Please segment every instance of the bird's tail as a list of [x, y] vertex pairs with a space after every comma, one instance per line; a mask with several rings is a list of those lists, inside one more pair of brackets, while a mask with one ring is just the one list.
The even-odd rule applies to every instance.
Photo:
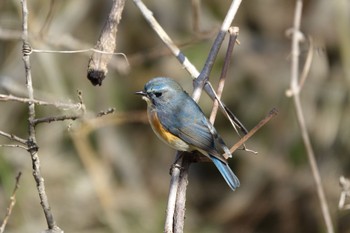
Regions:
[[222, 175], [229, 186], [233, 191], [240, 186], [240, 182], [236, 175], [235, 175], [231, 169], [228, 165], [228, 164], [211, 155], [210, 156], [210, 157], [215, 165]]

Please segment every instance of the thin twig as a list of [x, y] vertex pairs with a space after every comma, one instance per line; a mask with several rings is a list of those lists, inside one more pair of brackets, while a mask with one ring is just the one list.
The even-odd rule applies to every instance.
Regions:
[[293, 28], [292, 44], [291, 51], [292, 56], [291, 59], [291, 85], [290, 89], [292, 93], [297, 119], [303, 140], [307, 153], [313, 177], [314, 178], [321, 207], [322, 213], [326, 226], [328, 233], [333, 233], [334, 229], [325, 195], [319, 171], [310, 139], [308, 134], [300, 99], [300, 92], [301, 88], [299, 84], [299, 60], [300, 50], [299, 46], [300, 40], [300, 29], [302, 9], [302, 0], [297, 0], [296, 3], [294, 19]]
[[135, 4], [139, 9], [145, 18], [152, 28], [158, 35], [165, 45], [170, 49], [173, 54], [179, 61], [183, 66], [185, 70], [187, 70], [192, 77], [193, 78], [197, 78], [199, 74], [199, 72], [197, 69], [180, 50], [171, 39], [161, 26], [154, 17], [153, 14], [146, 6], [142, 1], [143, 0], [133, 0]]
[[202, 92], [204, 86], [209, 79], [209, 76], [215, 61], [220, 48], [227, 32], [228, 31], [222, 31], [220, 30], [212, 46], [204, 66], [198, 78], [194, 79], [193, 83], [194, 85], [194, 89], [192, 94], [192, 98], [197, 102], [198, 102]]
[[107, 110], [99, 111], [101, 112], [97, 113], [97, 115], [95, 116], [100, 117], [110, 114], [112, 114], [117, 110], [115, 108], [108, 108]]
[[223, 90], [225, 83], [226, 78], [232, 55], [233, 50], [239, 31], [240, 30], [236, 27], [229, 29], [229, 42], [224, 61], [224, 63], [220, 77], [218, 87], [216, 93], [217, 93], [217, 97], [214, 101], [212, 111], [210, 116], [209, 119], [212, 124], [214, 124], [216, 117], [219, 105], [218, 101], [220, 101]]
[[313, 58], [314, 48], [313, 41], [311, 36], [308, 36], [309, 46], [308, 52], [301, 75], [300, 76], [299, 88], [302, 89], [307, 78], [310, 70]]
[[94, 48], [83, 49], [73, 50], [53, 50], [35, 49], [33, 47], [32, 52], [39, 53], [48, 53], [65, 54], [73, 54], [80, 53], [93, 52], [108, 55], [121, 55], [128, 63], [128, 61], [127, 57], [125, 53], [117, 52], [110, 52], [104, 51]]
[[81, 118], [81, 115], [63, 115], [61, 116], [54, 116], [39, 118], [34, 119], [33, 123], [35, 126], [41, 123], [49, 123], [53, 122], [69, 120], [73, 120], [73, 121], [77, 119]]
[[[82, 114], [69, 115], [53, 116], [47, 117], [37, 118], [33, 121], [34, 125], [36, 125], [42, 123], [48, 123], [60, 121], [73, 120], [73, 121], [79, 119], [83, 117], [84, 113]], [[96, 117], [101, 117], [106, 115], [111, 114], [115, 112], [115, 108], [109, 108], [106, 110], [101, 111], [96, 114]]]
[[0, 144], [0, 147], [6, 147], [15, 148], [19, 148], [23, 149], [27, 151], [29, 149], [25, 146], [16, 144]]
[[41, 174], [40, 167], [40, 161], [38, 153], [38, 148], [36, 140], [35, 124], [34, 123], [36, 113], [35, 110], [34, 97], [34, 93], [32, 81], [30, 59], [30, 54], [31, 48], [28, 39], [28, 15], [27, 0], [21, 0], [22, 8], [22, 26], [23, 54], [23, 58], [28, 96], [29, 101], [28, 102], [28, 131], [29, 137], [27, 142], [29, 154], [31, 155], [33, 171], [33, 176], [36, 182], [38, 192], [40, 200], [40, 203], [43, 209], [45, 217], [47, 222], [48, 228], [47, 232], [63, 232], [58, 227], [55, 222], [49, 203], [45, 188], [44, 180]]
[[268, 122], [274, 117], [278, 114], [278, 112], [276, 108], [272, 109], [266, 117], [262, 120], [251, 130], [239, 140], [236, 144], [231, 147], [230, 152], [233, 153], [241, 146], [252, 136], [263, 126]]
[[7, 224], [11, 214], [14, 206], [15, 206], [16, 200], [16, 194], [19, 187], [19, 182], [22, 174], [20, 171], [16, 177], [16, 180], [14, 189], [10, 198], [10, 203], [3, 221], [0, 227], [0, 233], [3, 233]]
[[7, 132], [0, 131], [0, 136], [3, 136], [11, 140], [15, 141], [24, 145], [28, 144], [27, 143], [27, 140], [26, 140], [15, 135], [6, 133]]
[[206, 83], [207, 82], [214, 63], [225, 36], [227, 32], [230, 27], [235, 16], [241, 3], [241, 0], [233, 0], [230, 6], [223, 22], [215, 40], [212, 46], [204, 66], [200, 73], [200, 74], [197, 79], [194, 80], [194, 90], [192, 94], [193, 100], [198, 101], [200, 97], [203, 88]]
[[78, 109], [78, 110], [82, 108], [82, 105], [79, 103], [72, 103], [54, 102], [50, 102], [39, 100], [27, 98], [19, 97], [11, 95], [8, 95], [0, 94], [0, 101], [13, 101], [23, 103], [28, 103], [26, 104], [32, 103], [36, 105], [49, 106], [53, 106], [57, 108], [66, 109]]

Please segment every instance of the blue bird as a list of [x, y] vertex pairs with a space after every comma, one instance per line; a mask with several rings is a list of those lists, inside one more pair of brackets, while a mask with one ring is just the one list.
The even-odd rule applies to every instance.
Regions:
[[173, 148], [180, 151], [192, 151], [197, 150], [212, 160], [215, 165], [231, 189], [234, 190], [240, 186], [239, 180], [230, 168], [223, 154], [227, 154], [230, 158], [232, 155], [222, 139], [219, 135], [214, 127], [209, 121], [195, 101], [190, 97], [176, 81], [170, 78], [162, 77], [157, 77], [146, 83], [143, 90], [135, 93], [143, 96], [142, 97], [147, 103], [147, 108], [148, 118], [151, 126], [156, 135], [164, 142]]

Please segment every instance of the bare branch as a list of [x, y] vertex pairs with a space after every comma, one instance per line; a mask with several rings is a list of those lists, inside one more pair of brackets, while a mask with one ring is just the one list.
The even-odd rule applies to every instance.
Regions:
[[180, 173], [182, 162], [183, 156], [181, 156], [182, 152], [177, 151], [176, 156], [176, 161], [173, 165], [171, 169], [171, 175], [170, 186], [169, 190], [167, 207], [166, 212], [166, 216], [164, 232], [167, 233], [172, 233], [173, 231], [174, 216], [175, 212], [177, 197], [178, 186], [179, 186]]
[[303, 70], [300, 77], [299, 88], [302, 89], [307, 78], [311, 67], [311, 65], [313, 58], [314, 48], [313, 41], [311, 36], [308, 36], [309, 46], [308, 52], [306, 60], [304, 64]]
[[49, 205], [48, 198], [46, 194], [44, 180], [41, 174], [40, 167], [40, 160], [38, 154], [38, 147], [36, 141], [35, 125], [34, 123], [35, 117], [36, 111], [35, 113], [34, 93], [32, 81], [30, 59], [30, 54], [31, 48], [28, 39], [28, 15], [27, 0], [21, 0], [22, 8], [22, 25], [23, 55], [23, 59], [25, 71], [25, 75], [28, 95], [28, 122], [29, 126], [28, 131], [29, 137], [27, 143], [29, 152], [31, 156], [32, 161], [33, 173], [34, 178], [36, 182], [38, 192], [40, 200], [48, 226], [47, 232], [62, 232], [56, 224], [52, 213]]
[[97, 115], [97, 117], [101, 117], [106, 115], [114, 113], [116, 109], [114, 108], [109, 108], [109, 109], [102, 111], [100, 111]]
[[27, 143], [27, 140], [24, 139], [19, 137], [12, 134], [9, 134], [2, 131], [0, 131], [0, 135], [5, 137], [11, 140], [15, 141], [24, 145], [28, 144]]
[[209, 79], [209, 76], [218, 53], [225, 36], [228, 30], [231, 25], [234, 18], [237, 12], [241, 2], [241, 0], [233, 0], [230, 6], [223, 22], [215, 40], [212, 46], [204, 66], [200, 74], [197, 79], [194, 80], [194, 90], [192, 94], [193, 99], [198, 102], [199, 99], [203, 88], [206, 83]]
[[236, 42], [237, 36], [238, 38], [239, 29], [238, 27], [234, 27], [229, 29], [229, 36], [230, 34], [229, 40], [228, 49], [227, 49], [223, 67], [222, 70], [219, 81], [219, 84], [217, 90], [217, 97], [214, 101], [212, 111], [209, 119], [212, 124], [214, 124], [219, 105], [218, 101], [222, 98], [221, 97], [225, 83], [226, 78], [231, 59], [234, 46]]
[[161, 26], [154, 17], [152, 12], [146, 7], [142, 1], [143, 0], [134, 0], [135, 5], [137, 6], [145, 18], [152, 28], [158, 35], [165, 45], [170, 49], [173, 54], [193, 78], [197, 78], [199, 74], [199, 72], [196, 68], [180, 50], [171, 39]]
[[[69, 115], [53, 116], [38, 118], [36, 118], [33, 122], [34, 126], [35, 125], [42, 123], [49, 123], [59, 121], [74, 120], [72, 121], [79, 119], [83, 117], [84, 113], [82, 114]], [[96, 114], [96, 117], [102, 117], [106, 115], [111, 114], [115, 112], [115, 108], [109, 108], [106, 110], [101, 111]]]
[[181, 164], [180, 174], [179, 179], [179, 185], [177, 190], [176, 201], [174, 216], [174, 223], [175, 223], [173, 227], [174, 233], [183, 233], [185, 217], [186, 207], [185, 208], [186, 200], [186, 193], [188, 182], [188, 173], [190, 166], [192, 162], [191, 160], [191, 156], [186, 155], [187, 153], [188, 152], [184, 152], [182, 157], [183, 157]]
[[16, 97], [18, 96], [0, 94], [0, 101], [13, 101], [18, 102], [25, 103], [29, 104], [30, 103], [37, 105], [48, 106], [53, 106], [57, 108], [66, 109], [81, 109], [82, 107], [83, 106], [79, 103], [72, 103], [54, 102], [50, 102], [33, 99], [28, 98]]
[[16, 194], [19, 187], [19, 182], [22, 174], [20, 171], [16, 177], [16, 180], [14, 189], [10, 198], [10, 203], [3, 221], [0, 227], [0, 233], [3, 233], [7, 224], [9, 219], [12, 212], [13, 207], [15, 206], [16, 200]]
[[109, 53], [113, 53], [116, 47], [116, 38], [119, 22], [120, 22], [122, 13], [124, 8], [125, 0], [113, 0], [112, 6], [107, 20], [102, 31], [99, 39], [96, 44], [95, 49], [106, 52], [107, 54], [103, 54], [94, 52], [91, 56], [89, 62], [88, 67], [87, 76], [93, 85], [101, 85], [103, 80], [108, 72], [108, 68], [107, 67], [112, 57]]
[[28, 149], [28, 148], [22, 145], [14, 144], [0, 144], [0, 147], [6, 147], [15, 148], [19, 148], [23, 149], [27, 151]]
[[274, 117], [278, 114], [278, 112], [276, 108], [272, 109], [266, 117], [262, 120], [250, 131], [239, 140], [230, 150], [231, 153], [233, 153], [241, 146], [252, 136], [263, 126], [268, 122]]
[[55, 116], [39, 118], [34, 119], [33, 123], [36, 127], [37, 124], [44, 123], [49, 123], [59, 121], [71, 120], [75, 120], [81, 118], [81, 115], [64, 115], [60, 116]]
[[295, 110], [296, 111], [297, 119], [305, 147], [306, 149], [309, 162], [313, 177], [315, 181], [317, 192], [321, 207], [322, 213], [327, 229], [327, 233], [333, 233], [334, 229], [325, 195], [319, 170], [317, 164], [314, 153], [308, 133], [301, 104], [300, 95], [301, 88], [299, 80], [299, 59], [300, 51], [299, 44], [302, 37], [300, 35], [300, 28], [302, 11], [302, 7], [303, 3], [302, 0], [297, 0], [296, 3], [294, 19], [293, 28], [291, 52], [292, 55], [291, 60], [291, 76], [290, 87], [291, 93], [293, 97]]

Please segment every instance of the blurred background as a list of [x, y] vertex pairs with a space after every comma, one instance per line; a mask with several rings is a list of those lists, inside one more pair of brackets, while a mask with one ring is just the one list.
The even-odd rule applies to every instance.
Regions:
[[[156, 76], [168, 76], [178, 80], [188, 92], [192, 93], [192, 82], [190, 76], [170, 53], [150, 27], [132, 1], [126, 2], [117, 37], [117, 51], [127, 55], [129, 66], [121, 56], [115, 56], [109, 67], [109, 73], [101, 86], [92, 86], [86, 77], [89, 53], [61, 54], [33, 53], [30, 58], [36, 99], [78, 103], [77, 90], [81, 90], [87, 110], [86, 119], [37, 125], [37, 138], [42, 171], [50, 204], [58, 226], [66, 232], [126, 232], [163, 232], [170, 176], [169, 170], [174, 160], [175, 151], [169, 148], [154, 135], [145, 117], [146, 103], [133, 93], [142, 89], [145, 82]], [[212, 163], [191, 164], [187, 197], [185, 232], [286, 232], [326, 232], [314, 182], [296, 119], [292, 100], [284, 95], [290, 84], [290, 41], [285, 32], [292, 26], [295, 2], [274, 0], [256, 1], [245, 0], [241, 5], [233, 25], [240, 27], [239, 44], [235, 46], [227, 80], [222, 99], [247, 128], [251, 129], [275, 106], [280, 113], [252, 137], [246, 144], [248, 148], [257, 151], [257, 155], [241, 151], [236, 152], [229, 164], [241, 180], [241, 187], [232, 193]], [[337, 210], [340, 195], [339, 176], [350, 177], [350, 96], [350, 2], [345, 0], [323, 1], [308, 0], [304, 2], [301, 29], [314, 40], [314, 54], [310, 73], [300, 96], [336, 232], [350, 232], [350, 210]], [[28, 0], [30, 40], [34, 49], [71, 50], [91, 48], [96, 43], [111, 5], [111, 1], [92, 1], [82, 0], [46, 1]], [[202, 0], [199, 9], [199, 25], [194, 25], [191, 1], [166, 1], [146, 0], [146, 4], [170, 36], [197, 68], [201, 69], [230, 3], [223, 0], [214, 1]], [[18, 148], [0, 148], [0, 220], [5, 215], [17, 173], [23, 171], [16, 203], [5, 232], [40, 232], [47, 227], [32, 174], [31, 160], [27, 152]], [[20, 1], [2, 0], [0, 4], [0, 93], [26, 97], [25, 79], [21, 51], [21, 12]], [[0, 102], [0, 130], [27, 138], [27, 105], [15, 102]], [[239, 139], [223, 115], [219, 113], [215, 126], [230, 147]], [[74, 114], [79, 111], [38, 106], [37, 117]], [[226, 38], [210, 77], [212, 84], [216, 84], [222, 68], [227, 42]], [[208, 116], [213, 104], [204, 93], [199, 104]], [[93, 115], [109, 108], [116, 108], [115, 113], [96, 119]], [[307, 41], [302, 44], [301, 67], [306, 57], [309, 45]], [[0, 144], [10, 144], [6, 138], [0, 137]]]

